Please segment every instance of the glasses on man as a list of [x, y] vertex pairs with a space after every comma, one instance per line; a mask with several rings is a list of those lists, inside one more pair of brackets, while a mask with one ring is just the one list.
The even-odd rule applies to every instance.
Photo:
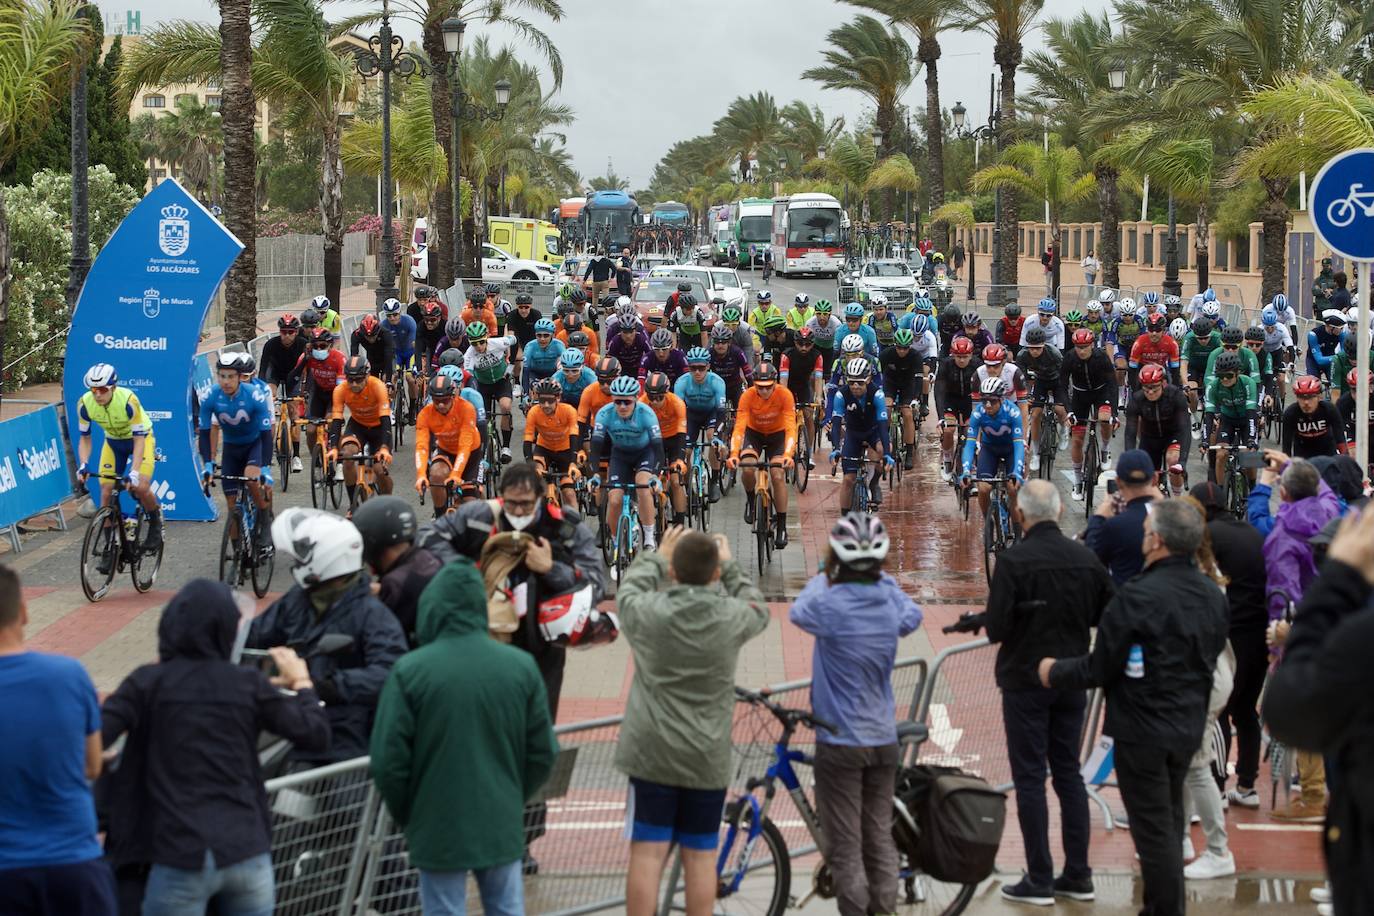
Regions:
[[280, 329], [280, 336], [292, 336], [298, 334], [298, 329]]
[[634, 399], [630, 398], [614, 398], [613, 403], [617, 406], [629, 406], [636, 403]]
[[1237, 373], [1231, 372], [1228, 372], [1219, 374], [1219, 378], [1224, 381], [1229, 381], [1237, 379]]
[[1164, 382], [1158, 382], [1160, 383], [1145, 384], [1141, 387], [1148, 392], [1154, 392], [1162, 390], [1164, 386]]
[[689, 371], [693, 373], [704, 373], [708, 371], [709, 367], [704, 365], [696, 365], [690, 367]]

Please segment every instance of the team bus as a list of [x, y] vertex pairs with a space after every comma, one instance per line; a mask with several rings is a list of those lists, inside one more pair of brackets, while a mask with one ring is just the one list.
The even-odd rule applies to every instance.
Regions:
[[709, 233], [708, 240], [712, 246], [711, 261], [714, 266], [725, 266], [728, 261], [728, 251], [731, 239], [729, 221], [729, 205], [724, 204], [709, 207], [706, 228]]
[[[629, 246], [633, 227], [641, 223], [639, 207], [634, 198], [624, 191], [596, 191], [588, 197], [581, 214], [585, 229], [585, 238], [607, 244], [612, 252]], [[609, 226], [609, 240], [606, 236]]]
[[763, 251], [770, 243], [773, 225], [773, 200], [761, 198], [747, 198], [732, 203], [730, 209], [730, 225], [733, 239], [736, 245], [738, 261], [737, 267], [749, 267], [753, 264], [761, 264], [763, 260]]
[[691, 221], [691, 211], [687, 205], [676, 201], [667, 201], [654, 204], [650, 221], [654, 224], [673, 226], [687, 226]]
[[808, 273], [837, 277], [843, 266], [844, 259], [843, 234], [844, 213], [840, 204], [832, 195], [820, 193], [803, 193], [775, 199], [773, 203], [772, 224], [772, 249], [774, 270], [783, 276]]

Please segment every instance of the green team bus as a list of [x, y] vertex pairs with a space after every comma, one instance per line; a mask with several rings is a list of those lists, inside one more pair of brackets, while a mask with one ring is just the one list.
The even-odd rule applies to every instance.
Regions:
[[745, 198], [731, 204], [729, 223], [732, 237], [737, 249], [737, 267], [743, 268], [762, 263], [764, 250], [770, 245], [773, 226], [773, 200], [761, 198]]

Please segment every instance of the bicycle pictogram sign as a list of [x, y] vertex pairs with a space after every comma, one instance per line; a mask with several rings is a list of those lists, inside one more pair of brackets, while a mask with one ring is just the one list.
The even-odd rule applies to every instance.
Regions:
[[1358, 261], [1374, 261], [1374, 149], [1358, 149], [1343, 153], [1326, 163], [1318, 173], [1313, 185], [1310, 205], [1313, 224], [1322, 240], [1337, 254]]

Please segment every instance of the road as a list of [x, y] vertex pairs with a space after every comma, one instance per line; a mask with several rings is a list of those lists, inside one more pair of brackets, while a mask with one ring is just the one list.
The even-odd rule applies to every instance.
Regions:
[[[135, 593], [126, 578], [103, 603], [86, 603], [76, 574], [84, 519], [73, 519], [72, 531], [30, 533], [23, 553], [7, 560], [22, 572], [30, 605], [32, 648], [80, 657], [102, 691], [112, 690], [132, 668], [155, 657], [157, 616], [172, 591], [193, 577], [216, 575], [221, 523], [169, 522], [164, 564], [155, 589], [144, 596]], [[895, 538], [889, 569], [926, 610], [926, 625], [903, 642], [899, 656], [928, 658], [964, 639], [939, 633], [963, 611], [979, 609], [986, 592], [979, 525], [959, 518], [950, 488], [940, 482], [938, 445], [928, 436], [918, 455], [916, 470], [885, 500], [882, 513]], [[777, 622], [743, 654], [738, 679], [744, 685], [761, 686], [810, 676], [811, 640], [786, 622], [786, 609], [822, 558], [827, 525], [837, 512], [837, 483], [819, 472], [789, 515], [791, 544], [759, 579]], [[1244, 899], [1268, 912], [1305, 912], [1306, 886], [1321, 873], [1317, 828], [1271, 824], [1262, 812], [1233, 813], [1232, 841], [1244, 878], [1200, 889], [1197, 912], [1229, 912]], [[997, 782], [1008, 779], [990, 649], [954, 655], [942, 672], [931, 713], [934, 752], [953, 758]], [[570, 656], [559, 722], [566, 723], [620, 714], [629, 687], [631, 667], [628, 647], [623, 642]], [[1119, 912], [1131, 895], [1132, 850], [1126, 830], [1105, 830], [1099, 821], [1093, 836], [1093, 864], [1104, 875], [1116, 875], [1102, 884], [1104, 912]], [[736, 556], [749, 568], [755, 568], [754, 542], [743, 522], [739, 487], [718, 505], [712, 517], [730, 537]], [[622, 848], [616, 832], [587, 833], [580, 825], [589, 819], [585, 812], [569, 811], [564, 827], [551, 815], [551, 831], [576, 830], [569, 855], [586, 856], [589, 843], [601, 838], [608, 850]], [[796, 293], [836, 299], [833, 280], [775, 278], [769, 287], [784, 310]], [[1014, 880], [1021, 867], [1020, 838], [1011, 812], [998, 867]], [[394, 463], [397, 493], [414, 500], [414, 471], [409, 449], [404, 447]], [[308, 475], [295, 475], [287, 491], [277, 493], [276, 508], [310, 504]], [[1065, 531], [1074, 532], [1084, 525], [1082, 505], [1069, 499], [1069, 478], [1057, 479], [1066, 504]], [[994, 892], [981, 895], [972, 912], [1004, 912]], [[267, 601], [291, 585], [287, 570], [278, 568]], [[624, 798], [617, 789], [595, 804], [619, 810]], [[1104, 791], [1109, 804], [1121, 810], [1114, 790]], [[1192, 479], [1203, 479], [1195, 461]], [[808, 909], [828, 911], [823, 901]]]

